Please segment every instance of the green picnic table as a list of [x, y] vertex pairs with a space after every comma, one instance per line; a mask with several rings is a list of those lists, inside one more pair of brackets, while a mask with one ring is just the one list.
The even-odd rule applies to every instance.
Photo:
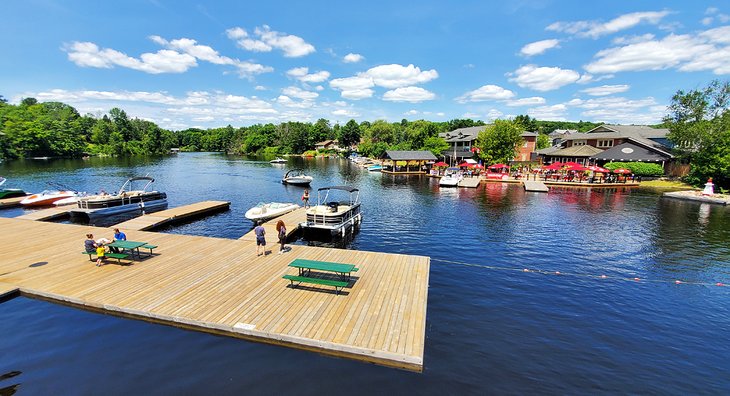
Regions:
[[141, 256], [139, 248], [148, 244], [145, 242], [127, 241], [121, 240], [116, 240], [106, 246], [118, 248], [124, 250], [128, 250], [131, 252], [136, 252], [137, 257], [141, 260]]
[[[352, 264], [348, 264], [302, 259], [295, 259], [287, 266], [297, 268], [299, 272], [299, 276], [289, 275], [284, 275], [283, 278], [289, 280], [294, 288], [294, 282], [305, 283], [310, 283], [323, 285], [334, 286], [337, 293], [349, 284], [350, 276], [352, 272], [356, 272], [359, 270]], [[342, 277], [341, 281], [335, 280], [311, 277], [311, 270], [329, 272], [335, 273]]]

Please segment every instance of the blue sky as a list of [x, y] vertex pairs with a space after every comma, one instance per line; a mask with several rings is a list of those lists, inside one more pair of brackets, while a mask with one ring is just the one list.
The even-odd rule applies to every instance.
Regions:
[[266, 122], [331, 120], [337, 122], [385, 119], [391, 121], [425, 119], [439, 122], [461, 117], [488, 121], [523, 114], [546, 120], [581, 120], [631, 124], [659, 123], [673, 94], [677, 91], [702, 87], [714, 79], [730, 79], [730, 4], [722, 2], [650, 1], [603, 2], [563, 1], [502, 1], [420, 2], [372, 1], [362, 4], [313, 1], [299, 2], [199, 2], [156, 0], [114, 2], [32, 0], [4, 2], [0, 28], [0, 94], [16, 104], [23, 96], [69, 103], [83, 113], [102, 114], [117, 106], [132, 116], [151, 120], [167, 128], [242, 126]]

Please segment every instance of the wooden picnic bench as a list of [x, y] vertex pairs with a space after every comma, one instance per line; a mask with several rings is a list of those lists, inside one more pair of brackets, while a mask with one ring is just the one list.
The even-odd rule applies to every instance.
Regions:
[[[359, 270], [352, 264], [348, 264], [302, 259], [294, 259], [288, 266], [298, 268], [299, 276], [289, 275], [284, 275], [283, 278], [291, 282], [292, 287], [295, 287], [294, 282], [303, 283], [309, 283], [322, 285], [333, 286], [338, 294], [344, 287], [348, 286], [350, 279], [350, 274]], [[311, 270], [326, 272], [330, 272], [338, 274], [343, 280], [334, 280], [317, 277], [312, 277]]]

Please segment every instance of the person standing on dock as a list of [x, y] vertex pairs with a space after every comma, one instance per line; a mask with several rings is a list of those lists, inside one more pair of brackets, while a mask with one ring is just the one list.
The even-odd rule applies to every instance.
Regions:
[[97, 260], [96, 264], [97, 268], [101, 266], [105, 257], [105, 252], [106, 254], [105, 248], [103, 242], [101, 245], [100, 243], [96, 249]]
[[254, 230], [256, 237], [256, 248], [257, 256], [261, 256], [260, 249], [263, 249], [263, 254], [266, 255], [266, 250], [265, 229], [260, 221], [258, 221], [256, 226]]
[[282, 221], [284, 220], [279, 220], [276, 225], [276, 229], [277, 231], [280, 244], [280, 249], [278, 254], [282, 254], [284, 251], [287, 233], [286, 227], [284, 222]]
[[302, 199], [305, 208], [309, 208], [309, 198], [310, 198], [308, 189], [305, 189], [301, 199]]

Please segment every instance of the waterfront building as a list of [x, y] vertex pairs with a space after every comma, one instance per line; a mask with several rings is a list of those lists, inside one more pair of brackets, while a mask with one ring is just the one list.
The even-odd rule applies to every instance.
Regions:
[[472, 150], [475, 146], [476, 141], [478, 134], [486, 128], [486, 126], [475, 126], [473, 127], [459, 128], [452, 131], [441, 133], [438, 136], [444, 139], [449, 144], [449, 148], [442, 152], [446, 162], [450, 164], [457, 164], [465, 160], [474, 156], [474, 152]]
[[381, 172], [393, 174], [427, 174], [427, 164], [432, 163], [437, 159], [430, 151], [398, 151], [388, 150], [381, 158], [383, 161]]

